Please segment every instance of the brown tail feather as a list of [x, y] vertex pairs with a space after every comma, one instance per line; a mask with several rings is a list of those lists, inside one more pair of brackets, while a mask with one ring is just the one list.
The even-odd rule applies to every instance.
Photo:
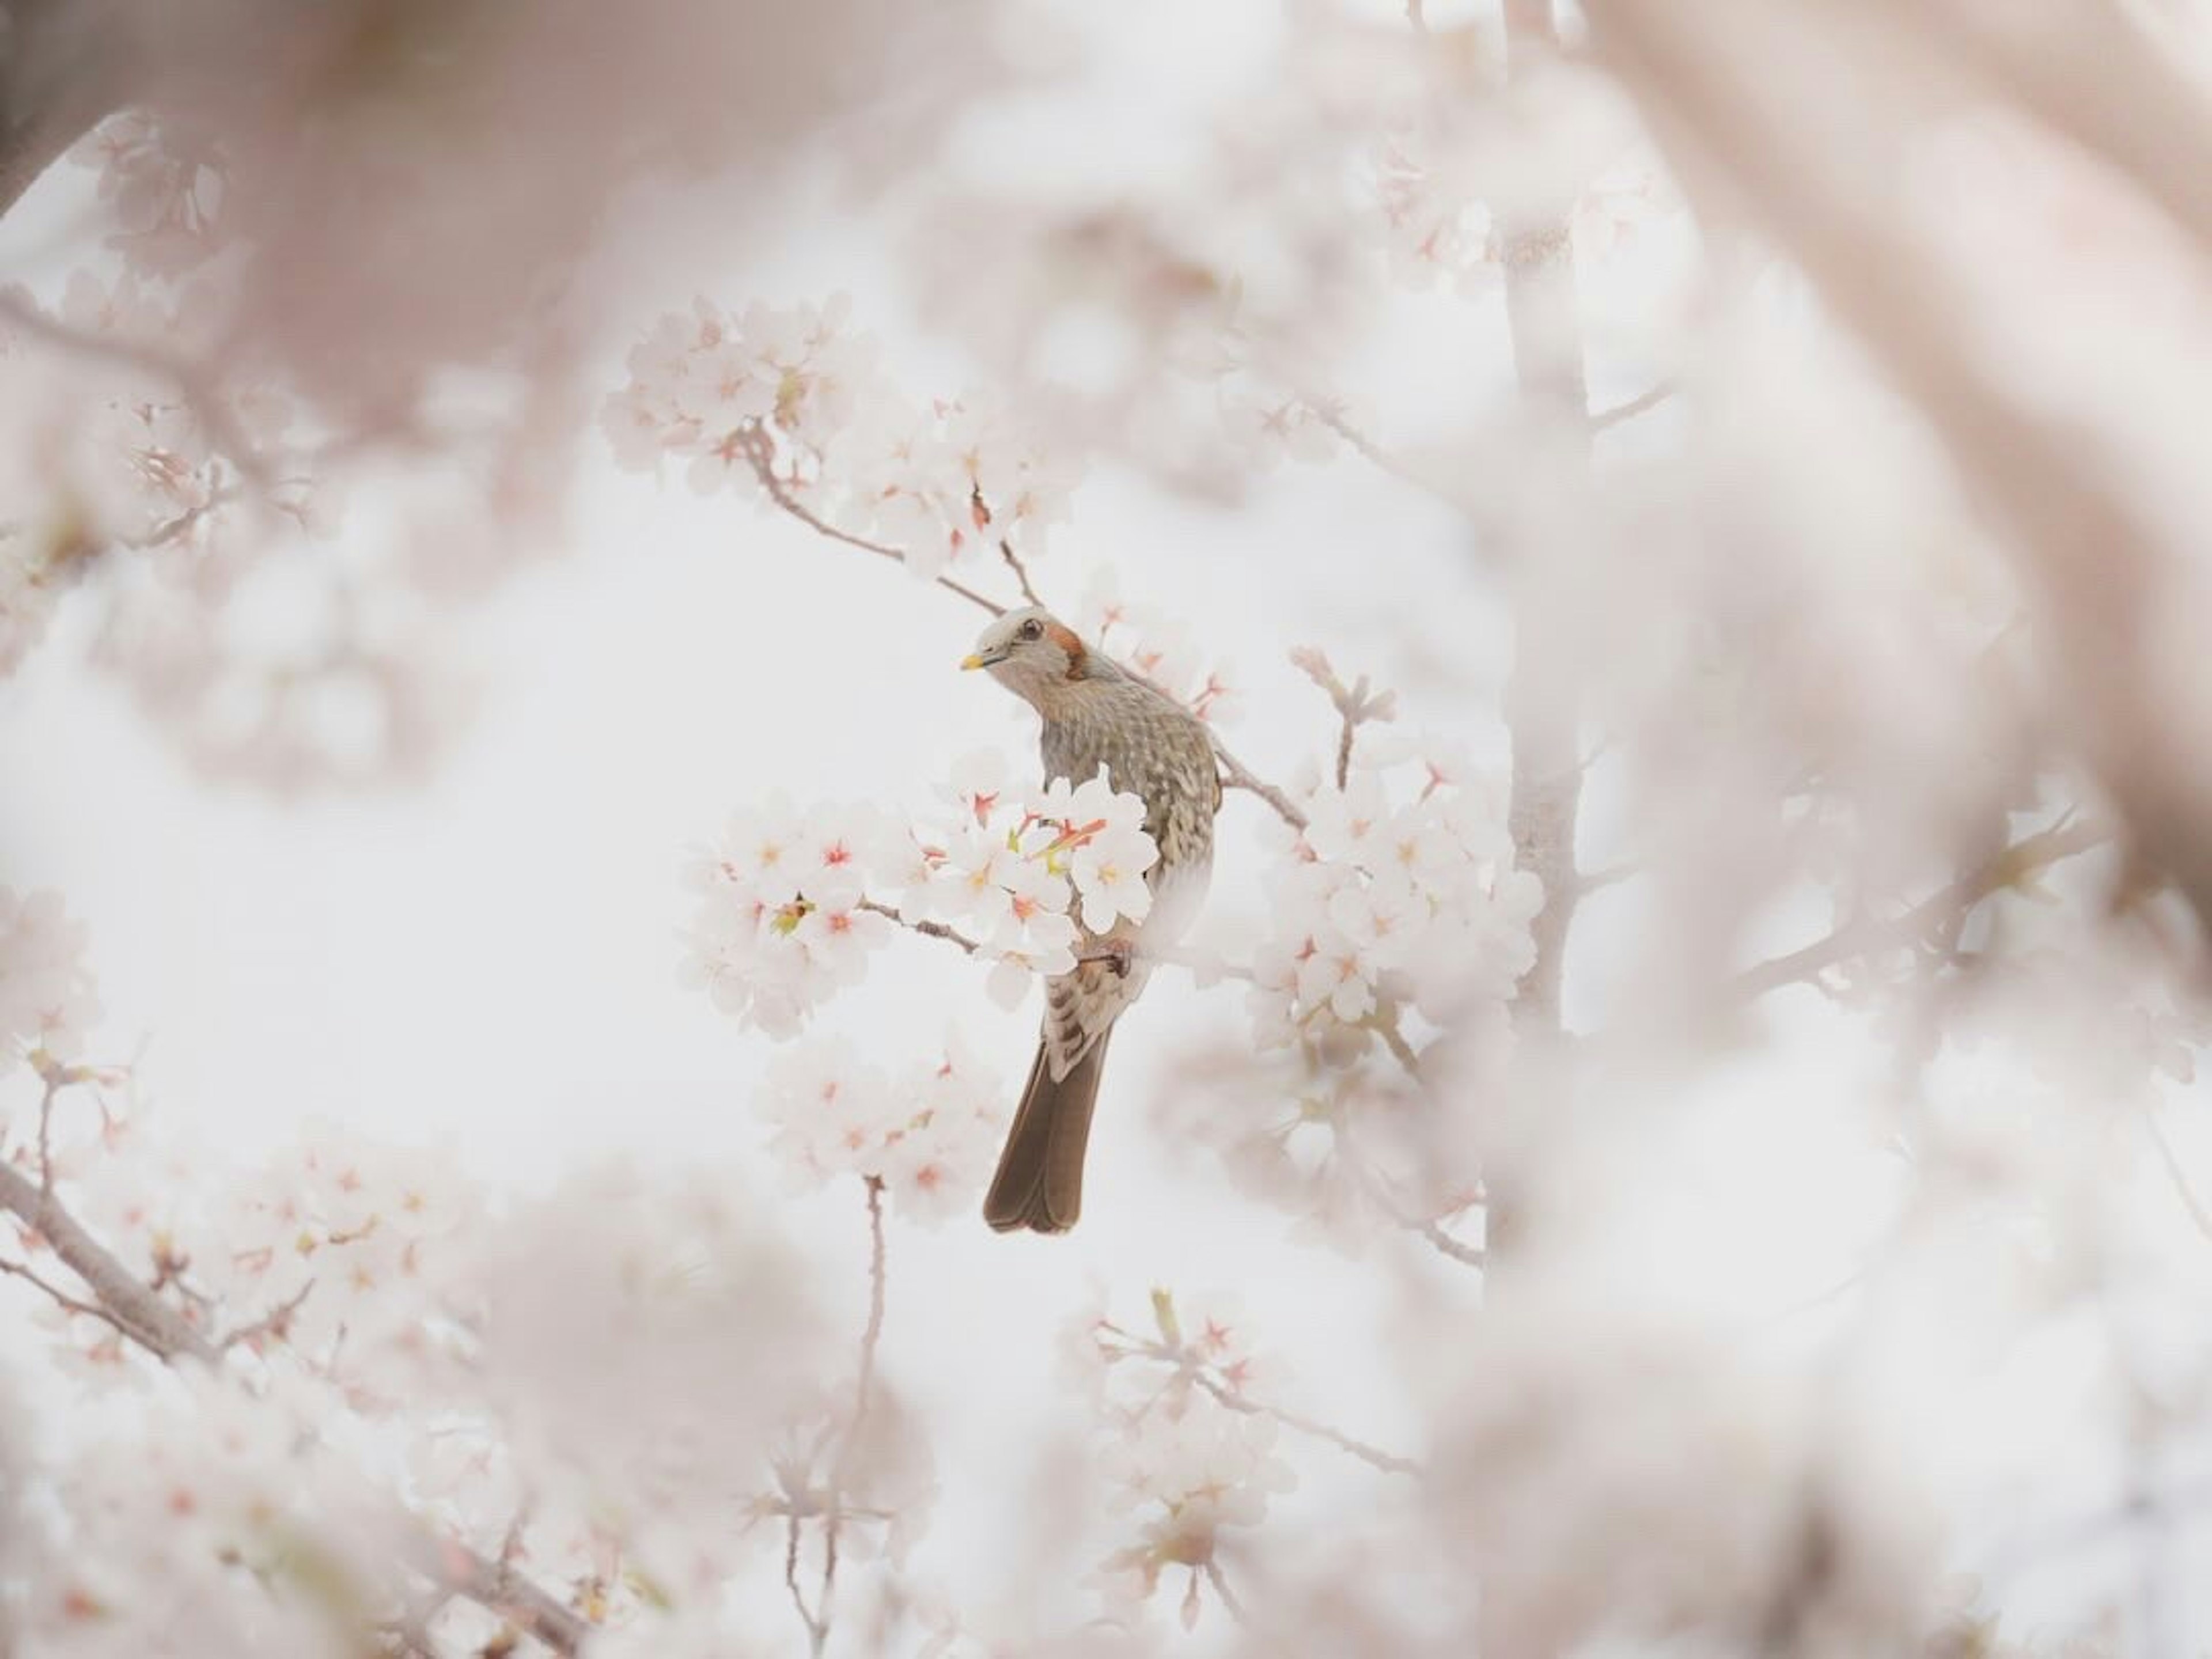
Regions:
[[1084, 1161], [1109, 1031], [1101, 1036], [1062, 1080], [1052, 1080], [1041, 1044], [984, 1205], [985, 1219], [994, 1231], [1027, 1228], [1048, 1234], [1070, 1230], [1079, 1217]]

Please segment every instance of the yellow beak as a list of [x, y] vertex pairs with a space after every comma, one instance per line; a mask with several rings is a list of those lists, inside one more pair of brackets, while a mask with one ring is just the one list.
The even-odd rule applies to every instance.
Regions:
[[971, 653], [962, 660], [959, 665], [963, 671], [969, 671], [979, 669], [986, 665], [983, 659], [979, 655]]

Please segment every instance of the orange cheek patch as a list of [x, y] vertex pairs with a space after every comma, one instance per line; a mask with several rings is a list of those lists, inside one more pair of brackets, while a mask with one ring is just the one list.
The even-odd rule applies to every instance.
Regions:
[[1047, 635], [1063, 650], [1069, 660], [1068, 678], [1073, 679], [1081, 677], [1087, 653], [1086, 647], [1074, 631], [1060, 623], [1048, 624]]

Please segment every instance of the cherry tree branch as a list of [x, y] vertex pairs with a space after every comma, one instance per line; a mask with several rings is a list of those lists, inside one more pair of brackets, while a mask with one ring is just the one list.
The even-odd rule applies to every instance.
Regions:
[[248, 481], [264, 489], [273, 482], [265, 462], [237, 421], [208, 365], [155, 346], [76, 328], [46, 313], [21, 293], [0, 289], [0, 317], [33, 338], [70, 354], [129, 368], [163, 382], [174, 391], [204, 430], [211, 444]]
[[[896, 908], [864, 897], [854, 908], [885, 918], [896, 925], [920, 935], [945, 942], [974, 957], [986, 949], [981, 942], [943, 923], [907, 917]], [[1134, 959], [1181, 967], [1196, 975], [1213, 975], [1222, 978], [1249, 981], [1253, 976], [1249, 968], [1218, 961], [1178, 949], [1136, 951]], [[1076, 963], [1103, 962], [1126, 963], [1133, 958], [1130, 951], [1111, 950], [1076, 955]]]
[[1217, 1561], [1209, 1558], [1203, 1563], [1202, 1571], [1226, 1611], [1238, 1626], [1249, 1627], [1249, 1620], [1239, 1600], [1232, 1592]]
[[824, 1534], [824, 1562], [816, 1620], [812, 1627], [815, 1655], [822, 1653], [829, 1633], [840, 1559], [840, 1533], [845, 1510], [844, 1492], [850, 1480], [872, 1407], [878, 1356], [885, 1318], [887, 1270], [882, 1178], [871, 1175], [865, 1182], [870, 1237], [868, 1316], [860, 1342], [854, 1413], [832, 1472], [828, 1514]]
[[1176, 1376], [1198, 1387], [1225, 1407], [1242, 1415], [1263, 1417], [1296, 1431], [1328, 1443], [1383, 1473], [1420, 1478], [1425, 1472], [1418, 1462], [1386, 1451], [1332, 1426], [1268, 1402], [1255, 1400], [1220, 1376], [1203, 1357], [1203, 1352], [1183, 1339], [1166, 1291], [1154, 1291], [1156, 1308], [1164, 1305], [1170, 1311], [1161, 1315], [1162, 1336], [1141, 1336], [1110, 1322], [1102, 1322], [1099, 1328], [1117, 1340], [1109, 1358], [1138, 1358], [1168, 1366]]
[[945, 924], [921, 919], [909, 919], [896, 908], [863, 898], [856, 906], [858, 909], [885, 918], [899, 927], [921, 935], [952, 944], [968, 955], [975, 955], [983, 948], [981, 943]]
[[1633, 419], [1667, 401], [1675, 394], [1676, 388], [1672, 382], [1662, 381], [1635, 398], [1592, 415], [1589, 424], [1593, 433], [1603, 432]]
[[[218, 1368], [222, 1349], [135, 1275], [87, 1230], [55, 1196], [9, 1164], [0, 1162], [0, 1210], [14, 1213], [91, 1291], [101, 1316], [164, 1364], [189, 1359]], [[562, 1656], [580, 1654], [592, 1629], [586, 1620], [507, 1564], [492, 1562], [458, 1540], [422, 1529], [416, 1535], [410, 1564], [436, 1583], [511, 1620]]]
[[1014, 573], [1020, 590], [1030, 605], [1041, 607], [1042, 603], [1032, 584], [1024, 563], [1015, 552], [1009, 541], [1002, 537], [997, 544], [1006, 562]]
[[[739, 428], [736, 442], [764, 490], [781, 510], [823, 537], [894, 562], [905, 562], [907, 555], [898, 548], [847, 532], [828, 522], [799, 500], [775, 471], [774, 442], [757, 421]], [[1231, 751], [1210, 723], [1206, 729], [1222, 773], [1224, 788], [1241, 789], [1258, 796], [1294, 828], [1304, 830], [1307, 819], [1285, 792], [1257, 776]], [[995, 617], [1006, 615], [1006, 608], [965, 585], [941, 574], [933, 579], [935, 583]], [[1018, 558], [1004, 542], [1000, 548], [1031, 604], [1041, 604]], [[1168, 696], [1162, 688], [1127, 665], [1118, 665], [1127, 673]]]
[[1916, 945], [1961, 922], [1973, 908], [1998, 891], [2019, 884], [2045, 867], [2106, 843], [2110, 832], [2087, 823], [2063, 823], [2013, 842], [1986, 862], [1892, 920], [1858, 916], [1814, 943], [1747, 969], [1734, 980], [1735, 994], [1749, 1000], [1790, 984], [1813, 981], [1829, 967], [1880, 951]]
[[0, 1257], [0, 1273], [21, 1279], [40, 1291], [67, 1312], [94, 1318], [105, 1322], [127, 1340], [133, 1333], [104, 1307], [73, 1297], [25, 1264]]
[[[1519, 866], [1542, 882], [1545, 903], [1531, 926], [1536, 956], [1519, 986], [1514, 1006], [1516, 1022], [1538, 1031], [1556, 1033], [1560, 1028], [1565, 951], [1580, 890], [1575, 847], [1582, 781], [1577, 741], [1577, 700], [1564, 671], [1553, 597], [1537, 573], [1522, 595], [1513, 666], [1504, 698], [1512, 755], [1509, 823]], [[1587, 454], [1590, 427], [1567, 202], [1508, 222], [1502, 258], [1507, 324], [1524, 407], [1532, 425], [1550, 429], [1574, 450]], [[1551, 0], [1504, 0], [1507, 68], [1510, 80], [1525, 84], [1536, 67], [1559, 57], [1560, 43]]]
[[[779, 508], [823, 537], [903, 565], [908, 556], [900, 549], [844, 530], [821, 518], [793, 494], [787, 481], [777, 475], [774, 441], [757, 420], [749, 420], [738, 428], [735, 441], [761, 485]], [[939, 574], [933, 582], [997, 617], [1007, 608], [950, 577]]]
[[41, 1195], [51, 1198], [53, 1184], [53, 1170], [51, 1152], [51, 1124], [56, 1098], [67, 1077], [64, 1069], [50, 1062], [40, 1066], [43, 1090], [38, 1114], [37, 1152]]
[[282, 1337], [287, 1334], [291, 1321], [314, 1287], [316, 1281], [311, 1279], [295, 1293], [282, 1301], [260, 1318], [235, 1329], [220, 1340], [216, 1346], [219, 1351], [226, 1352], [240, 1345], [250, 1346], [270, 1335]]
[[1365, 723], [1390, 721], [1395, 715], [1395, 692], [1371, 693], [1370, 678], [1364, 674], [1348, 689], [1335, 673], [1324, 653], [1318, 647], [1303, 647], [1290, 653], [1292, 663], [1328, 696], [1341, 720], [1335, 761], [1336, 787], [1340, 793], [1346, 788], [1353, 746], [1358, 728]]
[[1382, 1472], [1419, 1479], [1425, 1474], [1419, 1463], [1388, 1452], [1319, 1421], [1277, 1406], [1254, 1401], [1199, 1369], [1191, 1373], [1198, 1386], [1224, 1407], [1241, 1414], [1266, 1417], [1291, 1430], [1327, 1443]]

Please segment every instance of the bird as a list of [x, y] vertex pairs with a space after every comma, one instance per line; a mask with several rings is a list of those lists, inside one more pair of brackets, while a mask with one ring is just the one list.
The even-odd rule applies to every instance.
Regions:
[[981, 671], [1035, 708], [1041, 720], [1041, 754], [1046, 781], [1085, 782], [1103, 769], [1113, 789], [1139, 797], [1159, 856], [1146, 877], [1154, 898], [1143, 923], [1079, 939], [1074, 970], [1048, 978], [1039, 1045], [985, 1202], [984, 1219], [996, 1231], [1066, 1232], [1080, 1215], [1084, 1163], [1103, 1063], [1114, 1024], [1141, 994], [1151, 970], [1146, 957], [1172, 945], [1200, 906], [1210, 877], [1214, 822], [1223, 788], [1207, 726], [1168, 696], [1124, 670], [1045, 610], [1033, 606], [1006, 611], [985, 629], [962, 668]]

